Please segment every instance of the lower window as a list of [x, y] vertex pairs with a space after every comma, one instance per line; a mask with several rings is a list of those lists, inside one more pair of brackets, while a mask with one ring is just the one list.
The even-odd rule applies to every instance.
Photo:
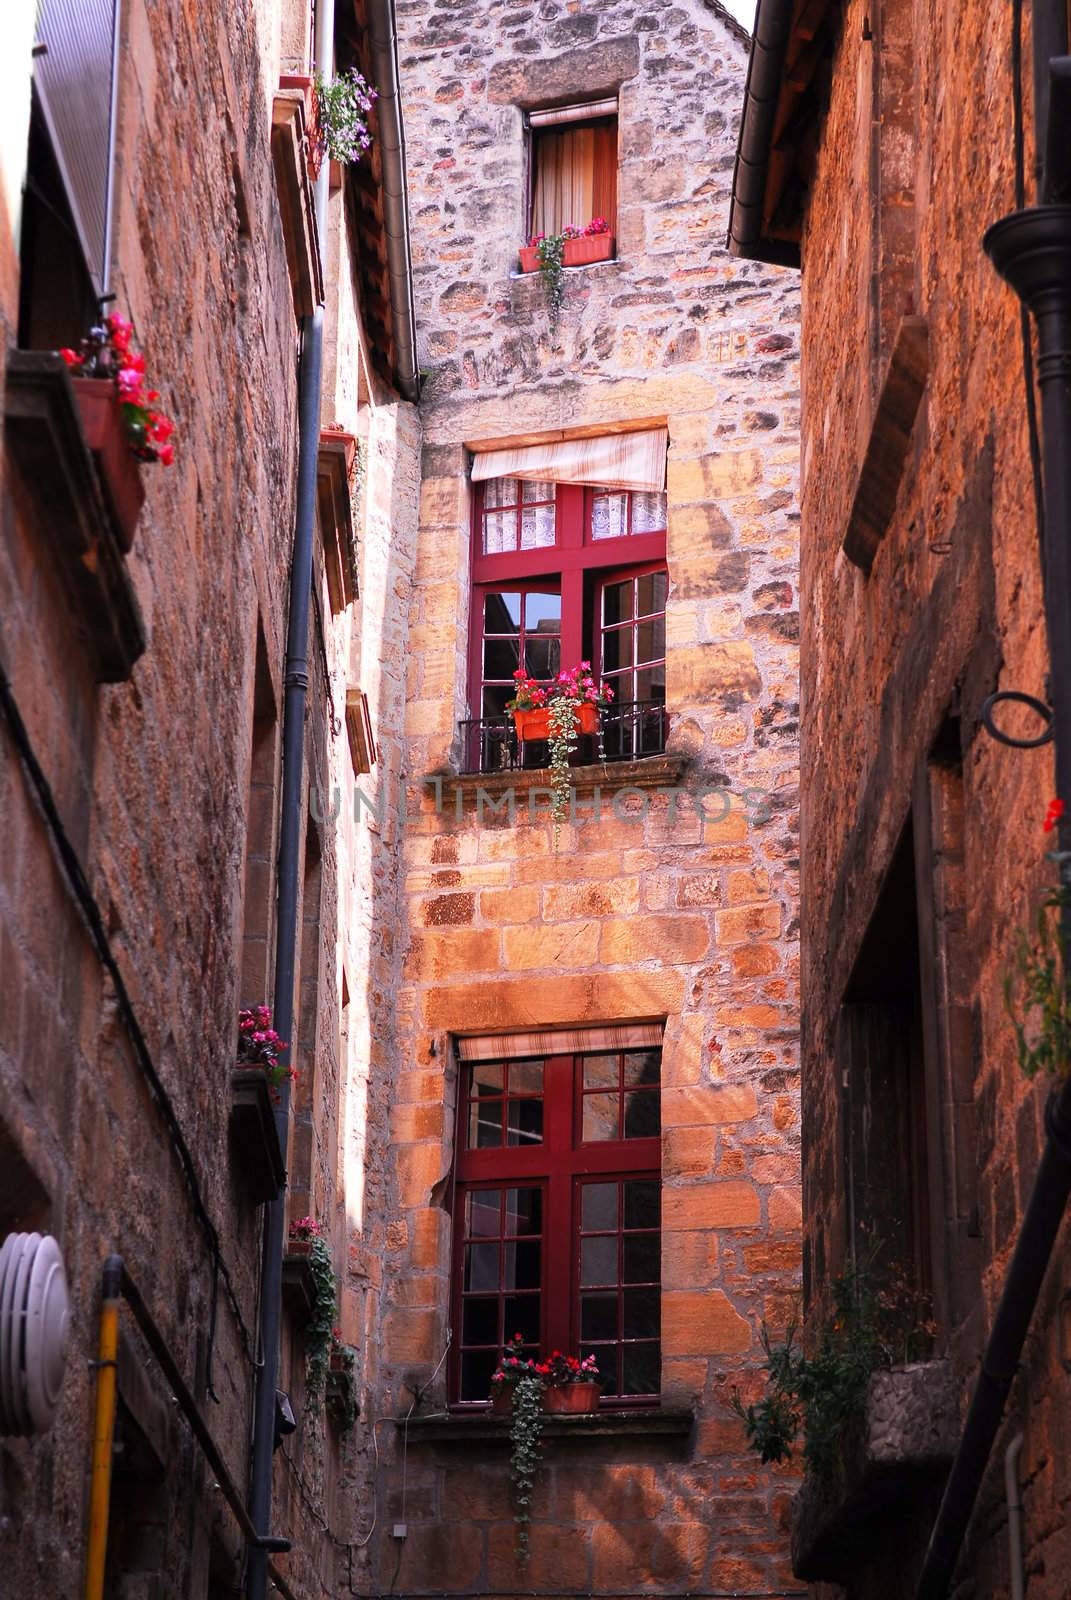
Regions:
[[532, 1358], [558, 1350], [597, 1358], [605, 1403], [655, 1403], [660, 1389], [660, 1049], [639, 1048], [464, 1063], [462, 1068], [455, 1234], [453, 1401], [464, 1406], [487, 1403], [492, 1373], [505, 1343], [519, 1336]]

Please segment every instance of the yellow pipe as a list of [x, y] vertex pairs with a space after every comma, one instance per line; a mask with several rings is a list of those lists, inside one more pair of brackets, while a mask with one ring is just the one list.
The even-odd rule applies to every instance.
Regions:
[[84, 1600], [103, 1600], [110, 1502], [117, 1382], [117, 1357], [121, 1279], [121, 1265], [112, 1257], [104, 1268], [104, 1293], [101, 1306], [95, 1397], [95, 1411], [92, 1452], [88, 1541], [87, 1545]]

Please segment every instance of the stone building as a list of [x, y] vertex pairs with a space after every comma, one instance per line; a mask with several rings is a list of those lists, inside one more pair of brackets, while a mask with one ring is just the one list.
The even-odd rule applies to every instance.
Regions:
[[[384, 664], [398, 626], [395, 598], [415, 531], [419, 464], [405, 252], [388, 245], [388, 189], [398, 190], [400, 168], [386, 92], [373, 113], [373, 150], [359, 165], [324, 173], [326, 213], [317, 214], [310, 162], [311, 9], [304, 2], [71, 7], [45, 2], [5, 8], [2, 265], [3, 523], [0, 562], [0, 1238], [43, 1231], [58, 1240], [71, 1296], [68, 1352], [51, 1429], [17, 1437], [48, 1418], [39, 1338], [23, 1359], [6, 1340], [0, 1423], [0, 1559], [4, 1593], [83, 1594], [87, 1582], [95, 1383], [104, 1259], [118, 1251], [128, 1272], [120, 1316], [116, 1440], [101, 1509], [109, 1514], [103, 1592], [115, 1598], [244, 1594], [248, 1549], [240, 1521], [249, 1489], [264, 1241], [282, 1174], [266, 1087], [249, 1109], [232, 1090], [239, 1008], [272, 1002], [284, 919], [277, 910], [285, 800], [281, 776], [299, 458], [311, 463], [317, 510], [308, 637], [296, 641], [307, 692], [291, 826], [297, 890], [292, 1061], [300, 1074], [286, 1115], [289, 1216], [318, 1218], [336, 1268], [342, 1338], [362, 1345], [361, 1304], [341, 1272], [363, 1197], [363, 1112], [352, 1096], [362, 1017], [371, 1011], [367, 881], [384, 868], [379, 841], [316, 811], [318, 793], [388, 784], [399, 763], [401, 703]], [[276, 1455], [270, 1533], [294, 1543], [278, 1593], [337, 1595], [359, 1509], [348, 1486], [359, 1458], [356, 1439], [323, 1404], [306, 1409], [302, 1263], [288, 1271], [279, 1378], [298, 1424]], [[137, 464], [120, 437], [118, 458], [88, 453], [90, 421], [55, 350], [79, 345], [102, 295], [126, 319], [174, 428], [174, 465]], [[389, 5], [336, 7], [335, 61], [383, 81], [374, 40], [389, 35]], [[310, 422], [299, 418], [300, 377], [316, 302], [324, 303], [323, 394], [309, 384]], [[21, 1359], [37, 1374], [33, 1415], [13, 1410]], [[220, 1452], [210, 1465], [190, 1428], [193, 1404]]]
[[[1052, 437], [1048, 412], [1061, 381], [1039, 332], [1042, 424], [1037, 440], [1030, 324], [993, 264], [1014, 275], [1007, 231], [982, 235], [1014, 208], [1067, 199], [1067, 106], [1048, 62], [1068, 56], [1067, 7], [1038, 0], [1022, 13], [983, 1], [951, 10], [898, 3], [798, 6], [760, 0], [734, 188], [731, 241], [738, 258], [802, 265], [802, 765], [804, 1280], [809, 1319], [825, 1317], [832, 1277], [868, 1255], [875, 1234], [934, 1308], [929, 1359], [878, 1384], [899, 1417], [871, 1413], [869, 1437], [855, 1441], [835, 1496], [802, 1495], [794, 1532], [795, 1572], [854, 1598], [946, 1594], [959, 1556], [957, 1594], [1065, 1596], [1071, 1563], [1068, 1409], [1068, 1234], [1058, 1237], [1023, 1352], [1007, 1333], [1035, 1309], [1020, 1269], [1041, 1275], [1065, 1201], [1046, 1187], [1057, 1147], [1046, 1135], [1046, 1084], [1022, 1072], [1012, 1018], [1024, 1023], [1028, 1050], [1042, 1043], [1015, 957], [1054, 882], [1051, 795], [1064, 792], [1042, 739], [1065, 691], [1066, 670], [1049, 651], [1045, 621], [1062, 603], [1051, 552], [1068, 540], [1057, 500], [1067, 442]], [[1038, 557], [1043, 502], [1031, 441], [1043, 446], [1048, 582]], [[1047, 1196], [1046, 1242], [1038, 1243], [1032, 1192]], [[1012, 1387], [1002, 1430], [993, 1438], [1006, 1384]], [[1064, 1101], [1052, 1099], [1056, 1139]], [[1056, 727], [1057, 769], [1067, 741]]]
[[[390, 1142], [382, 1154], [370, 1127], [370, 1181], [382, 1186], [383, 1210], [354, 1248], [370, 1301], [369, 1389], [367, 1586], [375, 1593], [792, 1592], [784, 1521], [791, 1475], [757, 1468], [728, 1402], [735, 1388], [751, 1393], [762, 1363], [761, 1324], [784, 1325], [797, 1287], [799, 1223], [796, 1027], [796, 292], [794, 275], [731, 261], [725, 249], [732, 153], [746, 62], [746, 39], [717, 4], [430, 4], [406, 0], [398, 8], [421, 390], [422, 483], [407, 636], [405, 737], [406, 817], [374, 819], [402, 850], [393, 1025], [370, 1041], [369, 1084], [387, 1084]], [[596, 1354], [607, 1388], [596, 1423], [566, 1419], [549, 1430], [533, 1506], [529, 1564], [515, 1561], [506, 1421], [487, 1417], [488, 1384], [502, 1340], [520, 1334], [528, 1352], [557, 1347]], [[505, 707], [518, 665], [541, 677], [586, 660], [618, 689], [597, 736], [583, 737], [569, 774], [575, 810], [554, 837], [545, 742], [517, 743]], [[608, 260], [566, 270], [556, 325], [542, 274], [520, 271], [519, 250], [531, 233], [584, 227], [598, 214], [609, 223]]]

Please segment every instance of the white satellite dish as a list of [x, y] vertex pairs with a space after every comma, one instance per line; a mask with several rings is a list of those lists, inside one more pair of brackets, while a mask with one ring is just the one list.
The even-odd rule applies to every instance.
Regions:
[[0, 1434], [29, 1434], [47, 1431], [54, 1418], [61, 1391], [70, 1319], [69, 1297], [61, 1254], [55, 1238], [32, 1233], [8, 1235], [0, 1248]]

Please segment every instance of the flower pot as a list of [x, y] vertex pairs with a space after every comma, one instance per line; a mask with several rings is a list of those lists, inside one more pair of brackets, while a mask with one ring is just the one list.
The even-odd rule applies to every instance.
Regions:
[[532, 273], [538, 271], [540, 266], [538, 248], [534, 246], [524, 246], [519, 249], [520, 264], [522, 273]]
[[85, 441], [93, 455], [103, 489], [114, 518], [119, 543], [124, 553], [130, 550], [145, 496], [139, 463], [130, 446], [122, 421], [119, 397], [114, 382], [109, 378], [72, 377], [71, 381], [80, 413]]
[[311, 1257], [312, 1239], [289, 1239], [286, 1248], [286, 1254], [293, 1257], [306, 1258]]
[[512, 1415], [514, 1392], [514, 1385], [502, 1383], [493, 1387], [491, 1395], [490, 1410], [493, 1415]]
[[[551, 735], [549, 707], [514, 711], [513, 715], [518, 738], [522, 740], [547, 740]], [[599, 708], [590, 702], [581, 702], [578, 708], [577, 733], [589, 735], [598, 732]]]
[[614, 236], [608, 233], [568, 239], [564, 241], [563, 263], [565, 267], [583, 266], [612, 258], [614, 254]]
[[601, 1385], [594, 1381], [549, 1386], [544, 1390], [543, 1406], [546, 1413], [559, 1414], [591, 1414], [597, 1411], [601, 1394]]

